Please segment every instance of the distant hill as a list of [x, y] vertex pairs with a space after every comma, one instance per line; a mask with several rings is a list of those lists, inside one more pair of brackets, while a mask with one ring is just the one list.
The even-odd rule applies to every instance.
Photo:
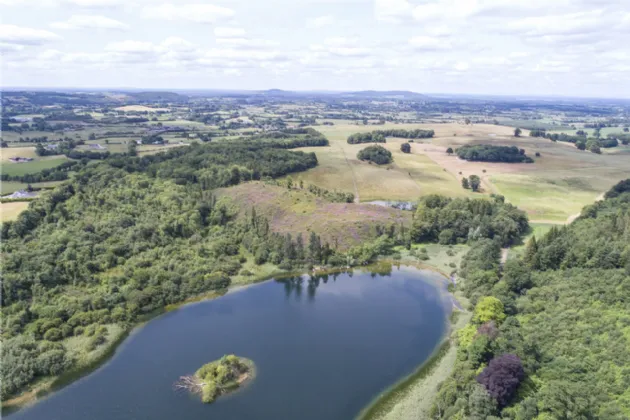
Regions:
[[413, 99], [427, 99], [427, 96], [422, 94], [410, 91], [385, 91], [365, 90], [367, 91], [345, 92], [340, 95], [349, 96], [361, 98], [372, 98]]
[[293, 91], [278, 89], [268, 89], [270, 90], [257, 91], [258, 94], [270, 97], [345, 97], [361, 99], [371, 98], [380, 99], [413, 99], [417, 100], [422, 99], [427, 99], [427, 96], [419, 93], [408, 91], [377, 91], [373, 90], [341, 92], [329, 91]]
[[133, 100], [151, 102], [161, 101], [174, 102], [184, 101], [188, 99], [186, 96], [177, 93], [171, 92], [148, 91], [146, 92], [137, 92], [127, 93], [127, 96], [133, 99]]

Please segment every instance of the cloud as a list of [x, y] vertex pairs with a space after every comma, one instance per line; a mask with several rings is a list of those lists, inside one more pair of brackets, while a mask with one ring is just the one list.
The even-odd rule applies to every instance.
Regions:
[[397, 23], [410, 17], [412, 9], [412, 7], [408, 0], [374, 0], [374, 12], [375, 18], [379, 21], [394, 23]]
[[72, 15], [67, 21], [61, 22], [54, 22], [49, 25], [52, 27], [58, 29], [127, 29], [129, 26], [121, 22], [104, 16], [94, 15]]
[[126, 53], [136, 54], [140, 53], [143, 54], [147, 53], [154, 52], [156, 48], [153, 43], [144, 41], [124, 40], [126, 41], [116, 42], [110, 43], [105, 46], [105, 51], [111, 52]]
[[216, 37], [223, 38], [234, 38], [243, 37], [246, 33], [243, 28], [229, 27], [217, 27], [213, 30]]
[[219, 21], [231, 19], [235, 14], [233, 10], [225, 7], [211, 4], [174, 4], [166, 3], [156, 6], [147, 6], [142, 9], [142, 17], [149, 19], [155, 19], [171, 21], [179, 20], [197, 23], [215, 23]]
[[510, 33], [520, 33], [529, 36], [568, 35], [592, 33], [609, 25], [609, 22], [603, 18], [604, 10], [597, 10], [595, 11], [581, 12], [562, 15], [552, 15], [529, 17], [509, 22], [504, 26], [504, 31]]
[[59, 35], [45, 30], [30, 28], [7, 24], [0, 24], [0, 42], [9, 44], [26, 45], [40, 45], [62, 39]]
[[322, 28], [328, 26], [334, 25], [336, 23], [336, 19], [334, 16], [328, 15], [324, 15], [326, 16], [320, 16], [313, 19], [309, 20], [307, 26], [311, 27], [312, 28]]
[[448, 50], [452, 48], [450, 41], [435, 37], [425, 36], [416, 36], [411, 38], [408, 42], [411, 47], [417, 50], [428, 51]]
[[267, 40], [261, 39], [239, 38], [217, 38], [216, 41], [217, 45], [222, 46], [232, 47], [238, 49], [262, 49], [274, 47], [278, 45], [278, 43]]

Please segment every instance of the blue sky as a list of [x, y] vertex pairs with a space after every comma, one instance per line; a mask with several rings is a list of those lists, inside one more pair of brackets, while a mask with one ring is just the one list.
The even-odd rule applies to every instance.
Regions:
[[60, 87], [100, 87], [239, 89], [351, 90], [368, 89], [383, 90], [400, 89], [431, 93], [518, 94], [611, 97], [630, 97], [630, 1], [620, 0], [255, 0], [1, 0], [0, 44], [3, 86]]

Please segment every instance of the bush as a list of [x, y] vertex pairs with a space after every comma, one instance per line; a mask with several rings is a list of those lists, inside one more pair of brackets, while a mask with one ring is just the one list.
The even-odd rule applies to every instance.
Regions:
[[50, 328], [44, 335], [44, 340], [53, 341], [58, 341], [62, 339], [63, 337], [62, 331], [58, 328]]

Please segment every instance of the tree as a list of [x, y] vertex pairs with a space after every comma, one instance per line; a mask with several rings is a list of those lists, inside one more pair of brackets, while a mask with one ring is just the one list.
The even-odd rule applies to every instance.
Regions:
[[452, 155], [454, 152], [454, 150], [450, 147], [448, 147], [446, 151], [446, 152], [448, 155]]
[[137, 156], [137, 143], [136, 145], [135, 141], [131, 140], [128, 146], [128, 152], [129, 156], [133, 156], [131, 157]]
[[490, 321], [494, 321], [499, 324], [506, 318], [504, 311], [504, 305], [500, 300], [492, 296], [486, 296], [479, 301], [476, 306], [474, 312], [473, 321], [482, 324]]
[[526, 243], [525, 253], [523, 257], [523, 261], [531, 267], [536, 269], [538, 265], [537, 262], [537, 258], [538, 246], [537, 241], [535, 236], [531, 236], [533, 237]]
[[96, 137], [95, 133], [90, 133], [90, 135], [88, 137], [89, 140], [96, 140]]
[[497, 411], [497, 401], [488, 393], [484, 387], [480, 385], [475, 385], [468, 399], [468, 410], [470, 414], [470, 419], [479, 420], [485, 420], [491, 416], [495, 415]]
[[1, 143], [0, 141], [0, 147], [3, 148], [8, 148], [9, 146], [7, 142], [6, 141], [2, 141]]
[[516, 137], [520, 137], [522, 132], [523, 131], [519, 128], [515, 128], [514, 132], [514, 136]]
[[474, 192], [477, 192], [478, 191], [481, 184], [481, 180], [479, 176], [475, 175], [470, 175], [469, 180], [469, 184], [471, 188]]
[[470, 187], [468, 179], [464, 177], [461, 182], [463, 188], [465, 189], [469, 189]]
[[401, 144], [401, 151], [404, 153], [409, 153], [411, 152], [411, 148], [409, 143], [407, 142]]
[[488, 393], [495, 398], [500, 407], [506, 406], [513, 396], [524, 377], [524, 370], [520, 358], [512, 354], [504, 354], [491, 360], [489, 364], [477, 377], [477, 382], [483, 385]]

